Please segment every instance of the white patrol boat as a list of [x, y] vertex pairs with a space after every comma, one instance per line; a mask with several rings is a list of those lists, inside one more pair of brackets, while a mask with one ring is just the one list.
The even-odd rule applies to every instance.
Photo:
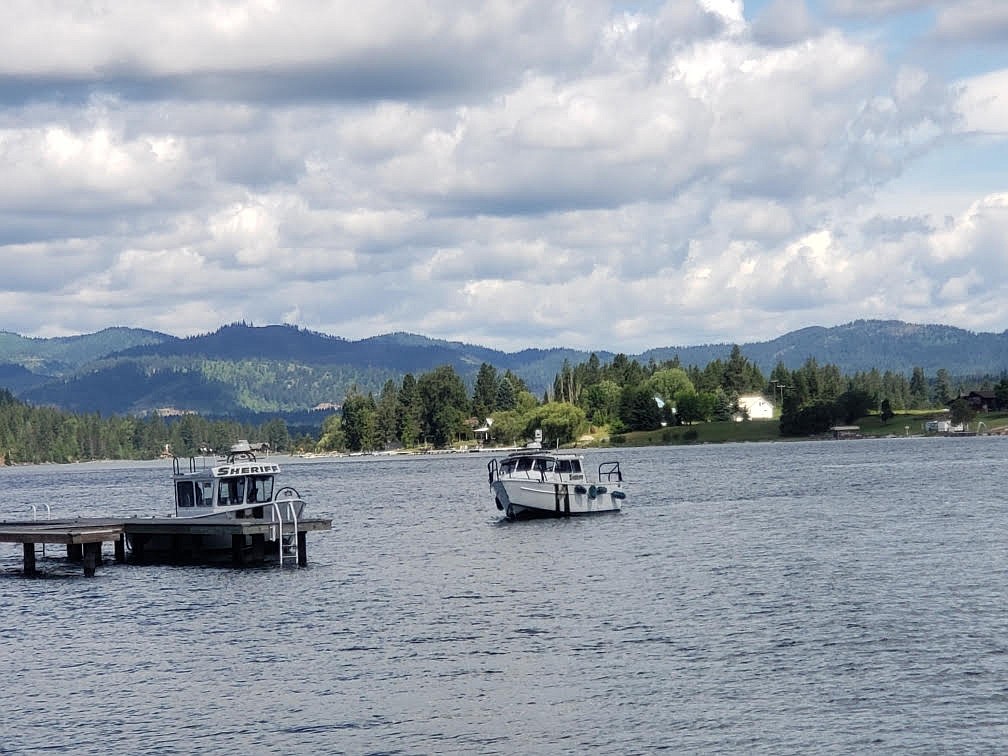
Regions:
[[505, 512], [508, 519], [521, 519], [537, 517], [560, 517], [620, 511], [626, 495], [622, 487], [622, 475], [618, 461], [610, 461], [600, 464], [595, 476], [589, 475], [582, 455], [571, 452], [542, 450], [538, 435], [537, 440], [524, 449], [513, 452], [499, 461], [495, 458], [488, 463], [489, 484], [498, 510]]
[[[190, 457], [187, 464], [173, 456], [173, 486], [175, 501], [175, 518], [199, 520], [208, 523], [237, 520], [271, 525], [266, 540], [286, 550], [297, 546], [298, 521], [302, 516], [306, 503], [295, 488], [276, 483], [281, 471], [277, 463], [257, 459], [248, 441], [240, 441], [231, 448], [226, 456], [213, 466], [207, 466], [206, 460]], [[230, 534], [204, 534], [201, 548], [209, 550], [234, 548]], [[144, 550], [157, 551], [162, 546], [168, 548], [171, 544], [160, 544], [156, 537], [145, 543]]]

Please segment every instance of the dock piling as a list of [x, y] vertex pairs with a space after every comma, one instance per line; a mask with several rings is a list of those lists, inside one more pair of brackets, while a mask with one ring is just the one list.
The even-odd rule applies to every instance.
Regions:
[[32, 542], [23, 542], [23, 572], [26, 577], [34, 577], [37, 573], [36, 565], [35, 544]]
[[[49, 543], [65, 545], [68, 561], [82, 563], [85, 576], [93, 577], [98, 566], [102, 564], [102, 546], [105, 541], [113, 543], [116, 563], [127, 562], [127, 538], [131, 550], [130, 561], [143, 563], [146, 557], [172, 561], [213, 561], [213, 552], [208, 545], [212, 540], [230, 535], [231, 561], [237, 566], [248, 563], [261, 564], [267, 560], [267, 534], [275, 532], [274, 525], [253, 520], [211, 520], [207, 518], [133, 518], [116, 520], [96, 518], [79, 518], [71, 520], [54, 520], [23, 522], [0, 522], [0, 542], [22, 543], [24, 576], [38, 575], [36, 545]], [[298, 521], [296, 543], [298, 566], [307, 566], [307, 531], [331, 530], [331, 520], [306, 518]], [[157, 546], [159, 539], [165, 546]]]

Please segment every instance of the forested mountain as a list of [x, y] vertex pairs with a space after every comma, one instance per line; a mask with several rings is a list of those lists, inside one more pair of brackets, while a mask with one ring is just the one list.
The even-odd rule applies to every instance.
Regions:
[[[585, 362], [589, 352], [564, 349], [530, 349], [512, 353], [401, 332], [354, 341], [282, 324], [258, 327], [241, 323], [225, 326], [210, 334], [184, 338], [138, 329], [113, 328], [89, 335], [48, 339], [32, 339], [0, 332], [0, 386], [27, 402], [81, 412], [132, 414], [170, 406], [207, 415], [246, 418], [253, 415], [302, 413], [316, 405], [341, 404], [350, 388], [377, 394], [389, 380], [400, 382], [404, 374], [418, 375], [447, 364], [471, 387], [482, 363], [518, 375], [537, 396], [550, 389], [564, 365]], [[941, 325], [915, 325], [894, 321], [859, 321], [831, 328], [809, 327], [770, 341], [740, 345], [742, 354], [768, 375], [779, 362], [794, 371], [810, 358], [849, 374], [876, 369], [909, 375], [916, 366], [930, 375], [942, 369], [952, 376], [1001, 375], [1008, 367], [1008, 334], [976, 333]], [[732, 344], [660, 348], [629, 356], [643, 364], [678, 359], [682, 365], [704, 366], [714, 360], [727, 360]], [[612, 361], [614, 353], [595, 352], [601, 362]]]
[[136, 346], [161, 344], [176, 338], [165, 334], [146, 330], [121, 327], [114, 327], [94, 333], [67, 337], [41, 338], [31, 338], [0, 330], [0, 366], [7, 364], [17, 364], [34, 373], [48, 376], [64, 374], [101, 357]]

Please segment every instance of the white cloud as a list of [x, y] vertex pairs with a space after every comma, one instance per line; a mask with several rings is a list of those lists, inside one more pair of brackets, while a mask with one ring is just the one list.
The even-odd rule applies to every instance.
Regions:
[[939, 4], [943, 0], [830, 0], [829, 7], [833, 12], [843, 15], [874, 17], [883, 16], [897, 13], [924, 9]]
[[773, 0], [758, 16], [754, 21], [752, 30], [754, 38], [762, 44], [773, 45], [790, 45], [801, 41], [818, 33], [818, 25], [810, 14], [804, 0]]
[[998, 42], [1003, 44], [1008, 37], [1008, 5], [1002, 0], [961, 0], [955, 3], [943, 4], [938, 15], [935, 30], [936, 38], [961, 42]]
[[961, 96], [958, 102], [958, 106], [963, 117], [963, 130], [1003, 136], [1008, 135], [1008, 68], [968, 79], [961, 83]]
[[[563, 345], [630, 352], [661, 345], [770, 338], [792, 328], [878, 316], [1003, 330], [1002, 276], [1006, 231], [1002, 194], [974, 186], [964, 164], [951, 193], [947, 174], [899, 184], [907, 168], [951, 148], [969, 151], [966, 135], [1003, 136], [1005, 69], [968, 74], [949, 87], [930, 60], [947, 59], [950, 39], [980, 35], [957, 10], [923, 2], [834, 2], [831, 11], [865, 18], [875, 33], [846, 32], [814, 2], [776, 0], [749, 26], [740, 0], [675, 1], [629, 14], [601, 2], [379, 2], [364, 6], [307, 1], [107, 5], [63, 0], [47, 4], [13, 2], [0, 13], [0, 241], [0, 312], [7, 330], [50, 336], [123, 323], [185, 334], [211, 330], [229, 321], [293, 322], [353, 339], [400, 329], [507, 348]], [[889, 16], [931, 9], [937, 25], [918, 36], [939, 55], [894, 61]], [[998, 29], [998, 8], [977, 2], [970, 7]]]

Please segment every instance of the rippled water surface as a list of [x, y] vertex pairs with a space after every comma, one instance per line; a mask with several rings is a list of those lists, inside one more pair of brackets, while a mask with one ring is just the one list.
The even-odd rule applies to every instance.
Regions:
[[[1003, 752], [1008, 746], [1008, 506], [1004, 471], [1008, 440], [987, 437], [733, 445], [592, 451], [589, 462], [620, 458], [630, 495], [623, 514], [554, 521], [502, 522], [485, 485], [487, 456], [286, 460], [286, 479], [311, 502], [313, 514], [333, 518], [333, 532], [308, 534], [309, 567], [247, 569], [116, 565], [106, 544], [106, 563], [90, 581], [50, 545], [38, 579], [22, 578], [20, 545], [0, 543], [0, 712], [0, 752], [319, 753], [709, 753]], [[0, 520], [31, 517], [31, 503], [51, 502], [54, 516], [160, 514], [171, 511], [170, 463], [0, 468]]]

